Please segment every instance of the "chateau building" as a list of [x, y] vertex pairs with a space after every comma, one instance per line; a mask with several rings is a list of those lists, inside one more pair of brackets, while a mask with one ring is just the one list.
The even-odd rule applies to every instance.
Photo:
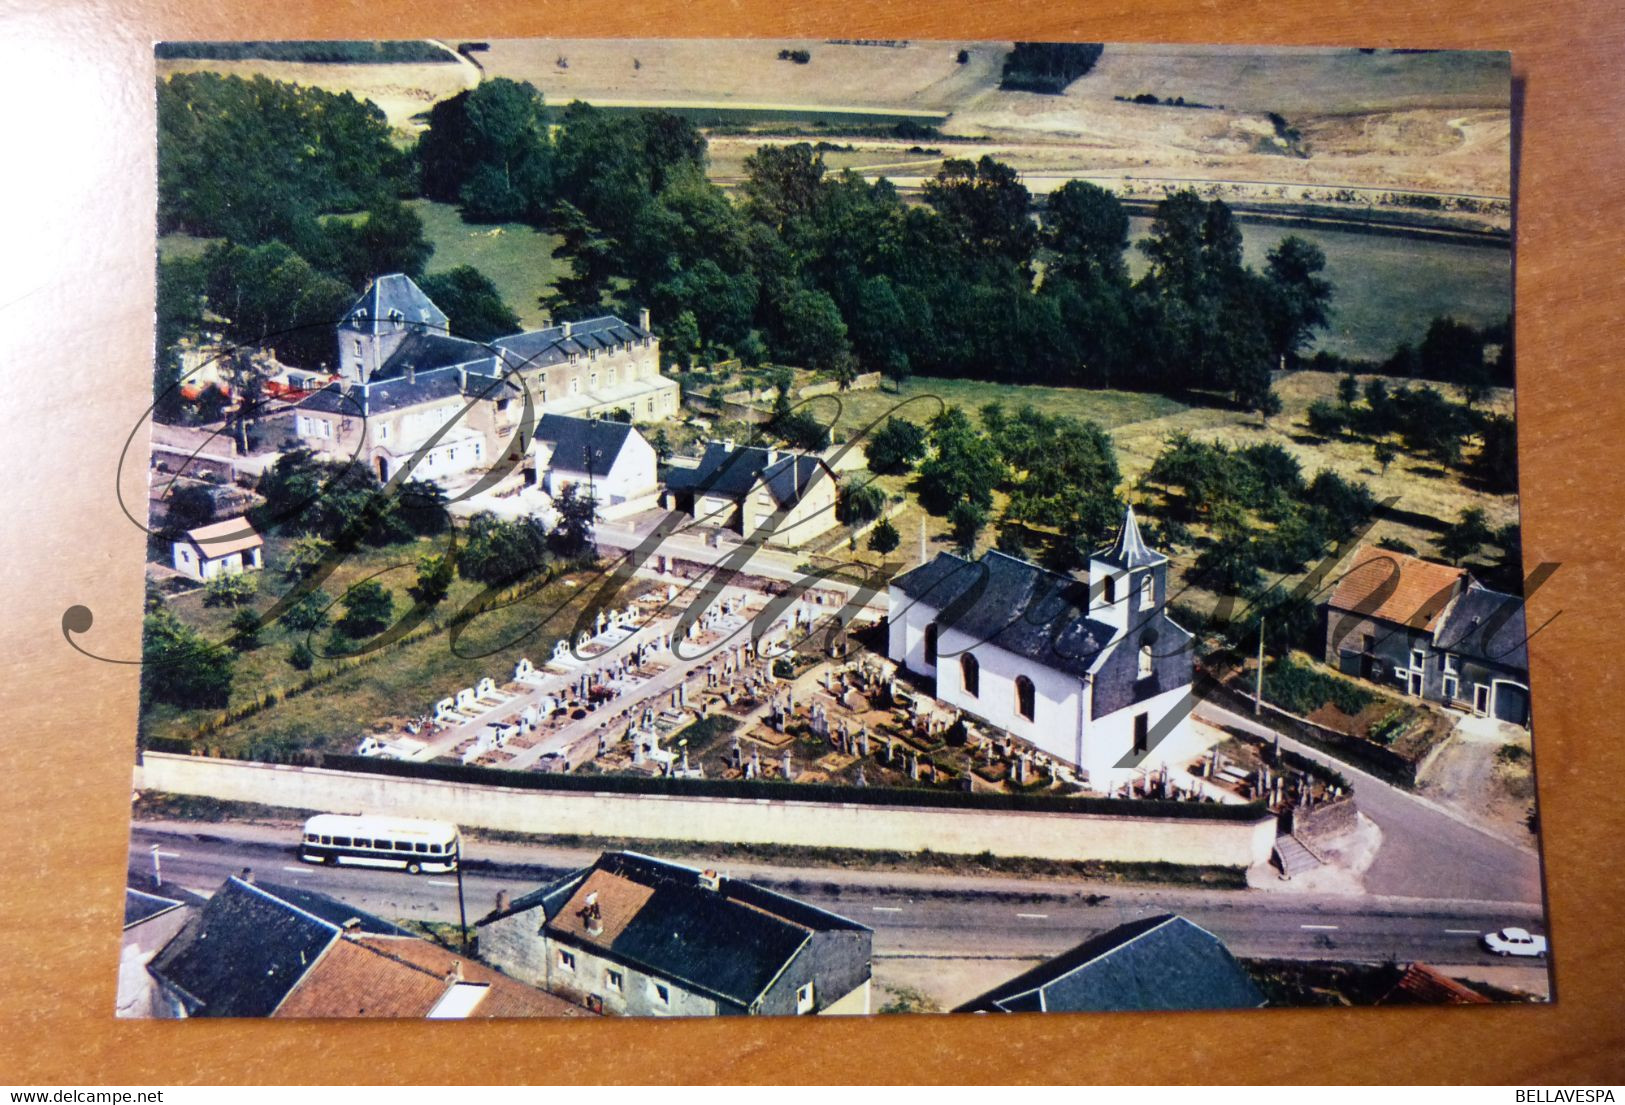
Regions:
[[1090, 557], [1088, 583], [992, 550], [975, 562], [947, 553], [894, 579], [889, 590], [889, 656], [911, 672], [935, 680], [935, 698], [989, 725], [1008, 732], [1085, 773], [1093, 786], [1104, 790], [1132, 776], [1160, 742], [1188, 730], [1194, 669], [1193, 636], [1166, 615], [1168, 558], [1146, 546], [1130, 509], [1113, 546]]
[[516, 441], [528, 395], [534, 423], [549, 414], [594, 418], [619, 417], [642, 423], [675, 417], [680, 403], [677, 384], [659, 373], [659, 342], [650, 331], [648, 311], [642, 311], [636, 327], [610, 315], [502, 337], [488, 344], [450, 336], [451, 321], [408, 276], [395, 274], [377, 278], [336, 328], [338, 380], [305, 400], [295, 410], [293, 431], [302, 446], [339, 458], [360, 457], [386, 481], [413, 459], [412, 478], [439, 479], [489, 467]]

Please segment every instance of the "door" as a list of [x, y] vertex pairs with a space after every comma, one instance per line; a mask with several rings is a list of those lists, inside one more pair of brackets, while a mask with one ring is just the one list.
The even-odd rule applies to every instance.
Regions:
[[1413, 670], [1408, 673], [1407, 690], [1410, 695], [1420, 697], [1423, 692], [1423, 672]]
[[1488, 713], [1489, 707], [1489, 686], [1484, 684], [1475, 684], [1473, 690], [1473, 710], [1476, 715], [1482, 716]]
[[1133, 723], [1133, 750], [1137, 755], [1149, 751], [1149, 733], [1148, 714], [1143, 713], [1135, 715]]
[[1527, 726], [1529, 714], [1529, 689], [1521, 685], [1508, 682], [1498, 682], [1494, 684], [1493, 705], [1493, 714], [1498, 719], [1522, 726]]

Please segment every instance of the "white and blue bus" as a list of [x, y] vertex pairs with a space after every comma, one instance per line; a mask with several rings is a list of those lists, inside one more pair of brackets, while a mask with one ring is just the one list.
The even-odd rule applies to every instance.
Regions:
[[404, 868], [408, 873], [456, 871], [460, 857], [460, 834], [456, 825], [441, 821], [381, 816], [322, 814], [310, 818], [305, 824], [299, 854], [301, 860], [312, 863]]

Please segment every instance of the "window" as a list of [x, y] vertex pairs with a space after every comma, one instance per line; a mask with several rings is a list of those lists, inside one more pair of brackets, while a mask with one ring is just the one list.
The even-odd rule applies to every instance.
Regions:
[[1444, 675], [1442, 682], [1442, 689], [1443, 695], [1446, 700], [1453, 701], [1459, 697], [1459, 680], [1457, 676], [1453, 675]]
[[590, 375], [589, 387], [593, 390], [597, 390], [599, 383], [599, 374], [595, 372]]
[[973, 654], [965, 653], [961, 658], [960, 662], [962, 677], [962, 685], [966, 694], [972, 697], [979, 697], [979, 664]]
[[1455, 654], [1446, 652], [1443, 657], [1443, 669], [1446, 674], [1458, 674], [1459, 670], [1458, 665], [1458, 658]]
[[1016, 693], [1016, 706], [1018, 715], [1031, 722], [1035, 717], [1035, 687], [1031, 679], [1023, 675], [1017, 677], [1015, 685]]
[[1116, 597], [1115, 577], [1107, 575], [1102, 578], [1102, 595], [1103, 601], [1107, 604], [1115, 603]]
[[1413, 649], [1410, 650], [1410, 664], [1413, 669], [1420, 669], [1424, 667], [1426, 655], [1424, 649]]
[[1140, 605], [1144, 608], [1148, 608], [1154, 605], [1154, 578], [1149, 572], [1142, 579], [1140, 585]]
[[352, 845], [352, 840], [348, 837], [339, 836], [333, 838], [333, 844], [336, 846], [347, 847]]
[[561, 949], [558, 953], [558, 964], [562, 970], [574, 972], [577, 963], [573, 952]]
[[416, 853], [428, 853], [428, 844], [419, 841], [415, 846]]
[[925, 661], [928, 665], [935, 666], [938, 660], [938, 628], [935, 623], [931, 623], [926, 626], [924, 636], [924, 645]]
[[796, 996], [797, 1005], [796, 1010], [798, 1014], [805, 1014], [813, 1011], [815, 1003], [814, 998], [814, 984], [810, 982], [798, 988]]
[[651, 994], [656, 1003], [663, 1006], [669, 1005], [670, 1001], [670, 994], [667, 986], [656, 982], [651, 982]]
[[1374, 654], [1375, 650], [1375, 638], [1373, 634], [1368, 633], [1363, 635], [1362, 640], [1362, 651], [1367, 654]]
[[1151, 644], [1143, 644], [1139, 650], [1137, 678], [1143, 679], [1151, 677], [1154, 670], [1152, 648]]
[[1149, 748], [1149, 731], [1148, 714], [1143, 713], [1135, 715], [1133, 723], [1133, 751], [1138, 754], [1147, 752]]
[[612, 970], [606, 970], [605, 980], [606, 986], [610, 991], [621, 992], [623, 989], [623, 976], [621, 971]]
[[389, 428], [387, 424], [380, 424], [379, 431], [379, 441], [387, 441], [389, 438]]

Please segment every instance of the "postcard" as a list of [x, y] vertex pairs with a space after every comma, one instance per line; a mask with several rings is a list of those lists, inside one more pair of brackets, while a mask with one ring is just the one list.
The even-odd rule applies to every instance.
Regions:
[[1513, 128], [1509, 55], [1483, 52], [1013, 42], [542, 40], [163, 42], [156, 47], [157, 252], [153, 395], [125, 461], [150, 470], [149, 501], [124, 505], [148, 532], [140, 714], [118, 1016], [441, 1018], [1068, 1012], [1551, 1001], [1533, 761], [1528, 594], [1551, 573], [1521, 555], [1511, 277]]

